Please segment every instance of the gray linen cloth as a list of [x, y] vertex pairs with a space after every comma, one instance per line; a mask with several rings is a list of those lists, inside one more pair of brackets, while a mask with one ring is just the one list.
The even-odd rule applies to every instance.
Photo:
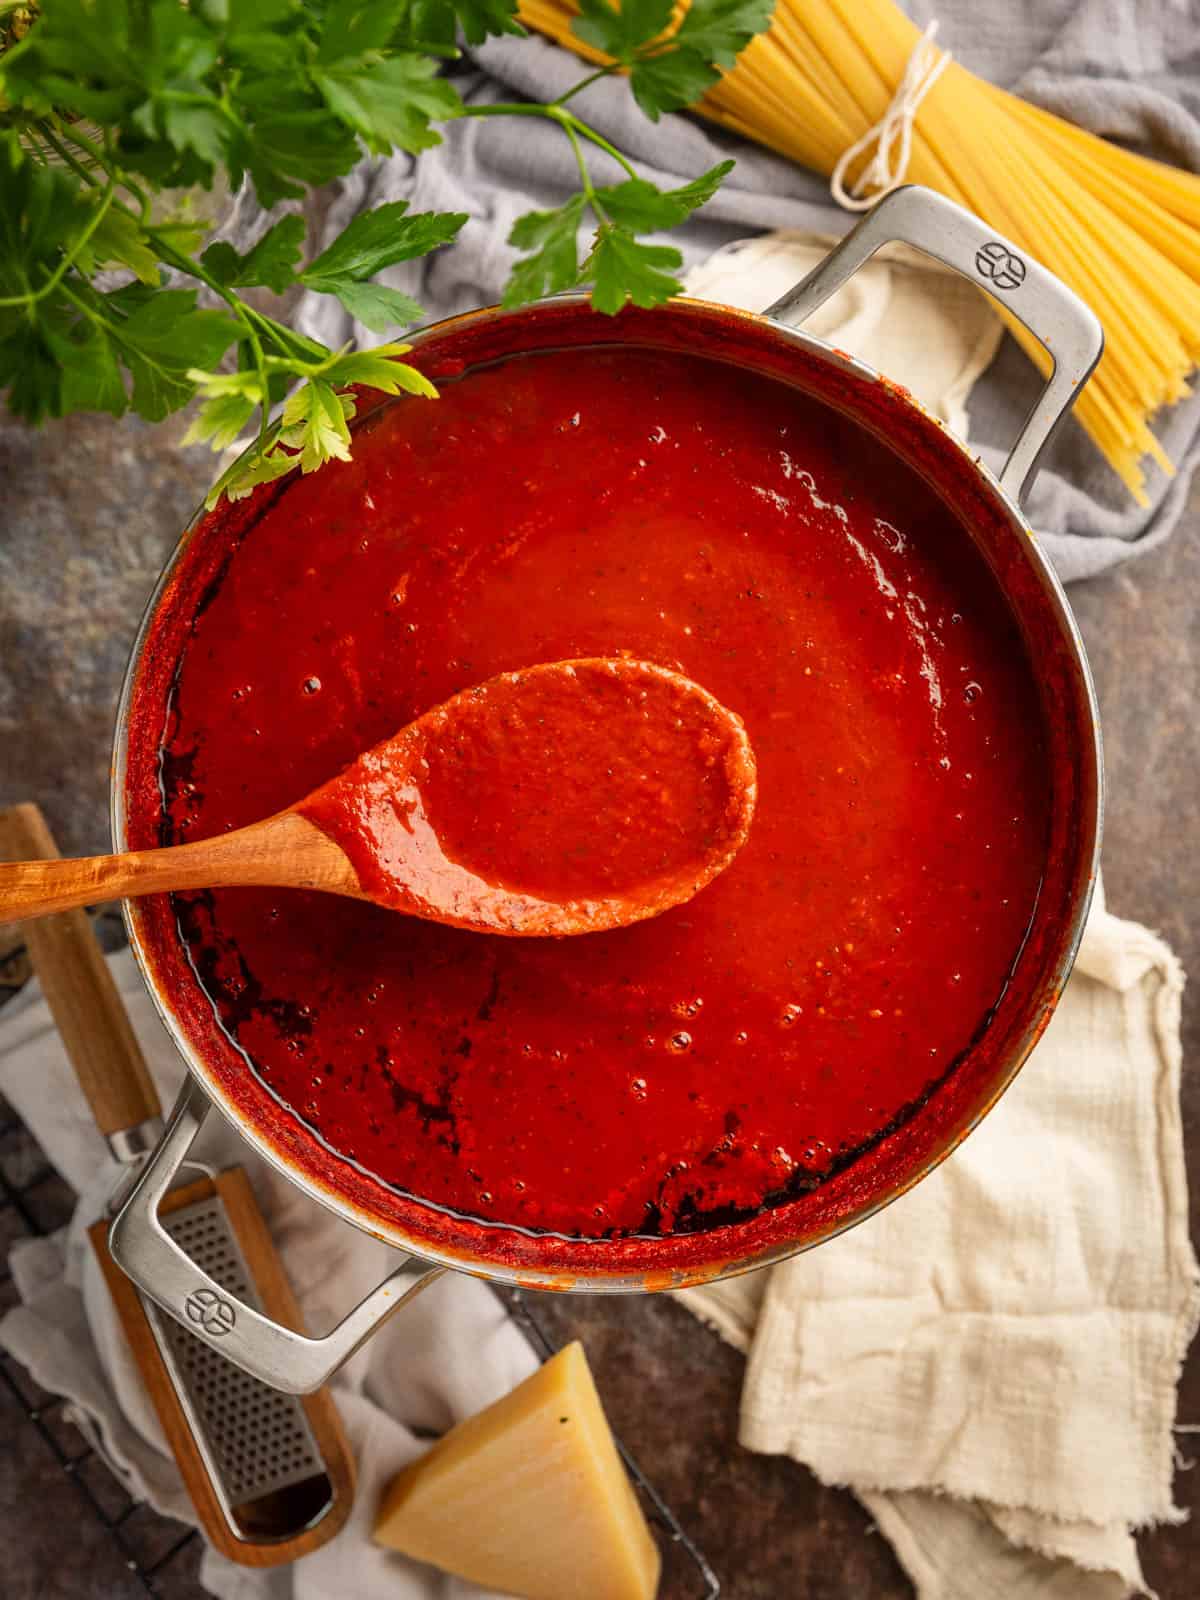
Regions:
[[[938, 15], [941, 42], [972, 70], [1085, 127], [1194, 170], [1200, 169], [1200, 11], [1195, 0], [1002, 0], [987, 7], [978, 0], [908, 0], [907, 8], [921, 26]], [[559, 129], [532, 119], [468, 119], [446, 125], [444, 143], [420, 156], [365, 161], [341, 184], [326, 225], [332, 234], [359, 209], [403, 197], [416, 209], [462, 210], [470, 217], [456, 246], [386, 273], [383, 280], [416, 295], [433, 319], [498, 299], [515, 253], [505, 242], [513, 220], [527, 209], [560, 204], [577, 186], [573, 157]], [[586, 91], [576, 103], [581, 114], [622, 148], [655, 182], [677, 185], [732, 154], [738, 167], [703, 213], [672, 235], [690, 267], [733, 238], [786, 226], [827, 233], [844, 232], [852, 220], [833, 203], [823, 178], [685, 114], [649, 124], [619, 80], [607, 80]], [[1027, 502], [1030, 517], [1064, 580], [1092, 576], [1160, 544], [1179, 518], [1200, 448], [1200, 398], [1166, 410], [1155, 426], [1179, 470], [1173, 480], [1150, 469], [1150, 509], [1139, 508], [1078, 426], [1063, 429]], [[494, 39], [474, 51], [455, 81], [468, 102], [555, 97], [585, 71], [575, 57], [538, 37]], [[1013, 341], [1009, 339], [971, 399], [971, 430], [990, 466], [997, 468], [1037, 390], [1037, 374]], [[332, 298], [309, 294], [297, 309], [299, 325], [333, 345], [358, 335], [366, 345], [379, 341], [355, 325]], [[231, 231], [251, 235], [260, 224], [251, 200], [242, 199]], [[617, 169], [597, 151], [595, 169], [602, 181], [616, 181]]]

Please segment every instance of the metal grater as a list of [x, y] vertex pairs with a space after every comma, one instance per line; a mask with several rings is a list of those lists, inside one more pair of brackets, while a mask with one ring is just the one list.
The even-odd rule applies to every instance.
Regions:
[[[238, 1510], [300, 1483], [323, 1476], [326, 1470], [300, 1401], [265, 1385], [225, 1359], [212, 1347], [146, 1300], [145, 1311], [225, 1516], [234, 1532], [241, 1533], [243, 1522]], [[262, 1311], [262, 1302], [218, 1194], [161, 1216], [163, 1227], [198, 1266], [239, 1299]]]
[[[292, 1561], [336, 1537], [354, 1506], [354, 1464], [331, 1395], [316, 1383], [302, 1400], [269, 1387], [230, 1362], [220, 1338], [236, 1342], [236, 1302], [255, 1321], [275, 1317], [290, 1330], [299, 1313], [245, 1173], [239, 1168], [205, 1174], [168, 1198], [166, 1184], [155, 1199], [153, 1229], [163, 1246], [188, 1265], [188, 1290], [163, 1302], [179, 1308], [182, 1326], [151, 1304], [120, 1266], [109, 1243], [120, 1199], [149, 1167], [149, 1154], [164, 1136], [161, 1103], [137, 1036], [85, 913], [68, 909], [27, 925], [29, 953], [92, 1116], [123, 1174], [106, 1213], [87, 1232], [126, 1338], [198, 1521], [213, 1547], [234, 1563], [265, 1569]], [[0, 810], [0, 861], [53, 860], [59, 852], [38, 808], [24, 805]]]

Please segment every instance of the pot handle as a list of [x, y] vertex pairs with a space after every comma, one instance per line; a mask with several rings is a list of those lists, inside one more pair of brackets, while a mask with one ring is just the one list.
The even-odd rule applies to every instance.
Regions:
[[1097, 317], [1062, 281], [1020, 251], [980, 219], [942, 195], [924, 187], [909, 184], [888, 194], [802, 281], [768, 308], [765, 314], [794, 326], [804, 321], [884, 245], [897, 240], [931, 256], [984, 289], [1023, 324], [1052, 357], [1053, 367], [1046, 385], [1023, 424], [1000, 475], [1000, 485], [1019, 503], [1031, 484], [1042, 452], [1100, 358], [1105, 340]]
[[143, 1293], [194, 1335], [206, 1341], [236, 1365], [270, 1387], [292, 1394], [306, 1394], [321, 1388], [334, 1373], [387, 1318], [446, 1270], [409, 1256], [325, 1337], [312, 1339], [270, 1319], [209, 1276], [170, 1237], [158, 1219], [158, 1207], [182, 1165], [211, 1105], [202, 1089], [189, 1078], [181, 1092], [159, 1145], [150, 1155], [112, 1223], [108, 1241], [113, 1258]]

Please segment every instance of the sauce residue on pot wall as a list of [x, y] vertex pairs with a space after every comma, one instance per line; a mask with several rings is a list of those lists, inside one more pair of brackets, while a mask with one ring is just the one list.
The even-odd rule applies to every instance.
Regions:
[[[1046, 850], [1048, 801], [1039, 697], [1015, 623], [968, 537], [934, 492], [854, 423], [784, 385], [693, 356], [620, 348], [520, 357], [444, 384], [440, 401], [382, 407], [357, 433], [353, 462], [289, 484], [252, 519], [208, 588], [172, 679], [161, 763], [163, 839], [188, 840], [265, 817], [326, 780], [359, 751], [467, 685], [538, 661], [624, 652], [685, 672], [744, 718], [758, 760], [759, 802], [751, 837], [729, 869], [693, 902], [639, 926], [572, 941], [513, 941], [446, 929], [326, 897], [241, 889], [175, 897], [194, 975], [250, 1073], [339, 1160], [425, 1202], [482, 1222], [590, 1238], [691, 1233], [748, 1218], [819, 1187], [914, 1113], [952, 1072], [997, 1005], [1033, 914]], [[144, 796], [131, 808], [133, 843], [160, 809]]]

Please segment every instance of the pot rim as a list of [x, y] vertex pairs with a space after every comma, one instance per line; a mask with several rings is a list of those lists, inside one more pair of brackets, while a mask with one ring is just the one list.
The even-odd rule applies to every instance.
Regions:
[[[776, 317], [682, 295], [655, 310], [655, 316], [690, 316], [699, 311], [758, 325], [797, 349], [857, 379], [880, 385], [935, 428], [944, 444], [962, 457], [1021, 544], [1077, 671], [1085, 715], [1079, 757], [1088, 766], [1094, 800], [1080, 820], [1092, 833], [1086, 860], [1086, 880], [1074, 898], [1069, 928], [1046, 984], [1053, 997], [1048, 1008], [1033, 1008], [977, 1111], [894, 1185], [797, 1240], [783, 1239], [734, 1258], [719, 1255], [695, 1265], [647, 1271], [615, 1271], [607, 1267], [537, 1268], [434, 1244], [383, 1218], [294, 1165], [266, 1133], [231, 1105], [162, 993], [143, 941], [139, 901], [124, 900], [121, 912], [136, 965], [158, 1015], [184, 1061], [187, 1072], [252, 1149], [311, 1198], [363, 1231], [418, 1259], [496, 1282], [528, 1288], [593, 1293], [631, 1293], [691, 1287], [769, 1266], [820, 1244], [876, 1214], [926, 1177], [970, 1135], [1011, 1084], [1035, 1046], [1069, 978], [1082, 939], [1097, 880], [1104, 815], [1104, 776], [1098, 702], [1084, 645], [1063, 585], [1018, 505], [979, 456], [914, 395], [865, 362]], [[206, 512], [203, 502], [179, 537], [149, 597], [132, 644], [117, 706], [110, 779], [110, 822], [114, 851], [127, 850], [126, 782], [131, 702], [150, 630], [178, 566]], [[483, 323], [522, 319], [550, 307], [590, 304], [587, 291], [569, 291], [511, 310], [495, 304], [442, 319], [406, 336], [413, 351], [446, 333]]]

